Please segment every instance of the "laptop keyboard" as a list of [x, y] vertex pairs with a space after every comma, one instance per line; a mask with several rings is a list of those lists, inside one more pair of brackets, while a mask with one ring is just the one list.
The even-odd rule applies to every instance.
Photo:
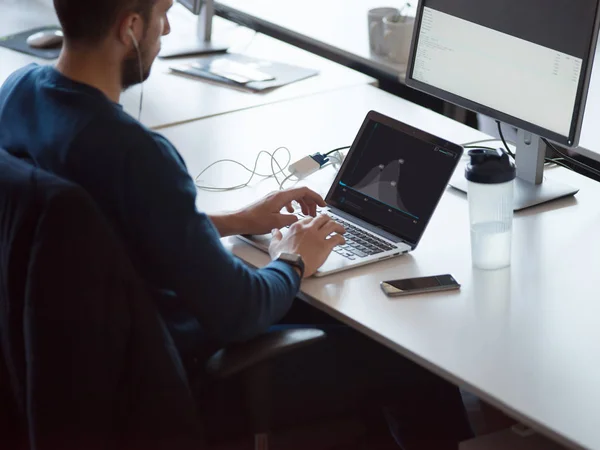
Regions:
[[[350, 222], [344, 220], [336, 216], [328, 214], [331, 219], [345, 228], [346, 232], [344, 236], [346, 244], [342, 246], [336, 246], [333, 251], [350, 260], [354, 260], [381, 253], [394, 249], [396, 247], [372, 234], [365, 231], [355, 226]], [[296, 211], [296, 215], [300, 218], [307, 217], [299, 211]]]
[[351, 223], [336, 216], [330, 216], [335, 222], [341, 224], [346, 230], [344, 236], [346, 240], [346, 245], [334, 247], [333, 251], [350, 260], [366, 257], [394, 249], [394, 246], [370, 233], [358, 228]]

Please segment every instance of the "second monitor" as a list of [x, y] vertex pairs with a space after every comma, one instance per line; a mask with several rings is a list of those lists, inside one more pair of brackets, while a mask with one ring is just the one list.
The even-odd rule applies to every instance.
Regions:
[[582, 124], [599, 26], [599, 0], [556, 0], [550, 3], [545, 0], [423, 0], [419, 3], [407, 75], [407, 85], [519, 128], [516, 157], [518, 180], [515, 198], [519, 209], [578, 192], [575, 188], [547, 181], [542, 184], [546, 146], [544, 138], [569, 147], [577, 146]]

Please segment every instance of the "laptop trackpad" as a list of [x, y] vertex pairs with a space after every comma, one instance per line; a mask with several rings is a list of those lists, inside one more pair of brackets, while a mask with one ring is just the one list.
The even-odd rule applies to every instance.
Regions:
[[353, 261], [343, 257], [333, 251], [326, 260], [324, 264], [317, 270], [316, 276], [327, 274], [331, 272], [341, 270], [345, 267], [351, 265], [356, 265], [356, 261]]

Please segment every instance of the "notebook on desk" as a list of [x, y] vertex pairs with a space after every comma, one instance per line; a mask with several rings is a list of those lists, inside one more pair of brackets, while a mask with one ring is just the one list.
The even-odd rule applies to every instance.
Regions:
[[259, 92], [279, 87], [317, 75], [319, 71], [289, 64], [232, 53], [226, 53], [204, 57], [191, 63], [174, 65], [169, 68], [174, 72], [204, 79], [251, 92]]
[[[326, 214], [346, 228], [346, 245], [337, 247], [314, 276], [322, 276], [404, 254], [416, 248], [431, 218], [462, 155], [462, 147], [371, 110], [367, 116], [325, 199], [327, 206], [319, 213]], [[258, 236], [239, 236], [244, 240], [264, 251], [268, 251], [271, 234]]]

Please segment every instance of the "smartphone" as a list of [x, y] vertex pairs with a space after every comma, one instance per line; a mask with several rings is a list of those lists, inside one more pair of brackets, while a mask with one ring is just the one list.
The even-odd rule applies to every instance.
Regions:
[[421, 293], [442, 291], [449, 290], [455, 290], [460, 288], [460, 284], [449, 274], [435, 276], [384, 281], [380, 283], [381, 288], [387, 296], [393, 297]]

